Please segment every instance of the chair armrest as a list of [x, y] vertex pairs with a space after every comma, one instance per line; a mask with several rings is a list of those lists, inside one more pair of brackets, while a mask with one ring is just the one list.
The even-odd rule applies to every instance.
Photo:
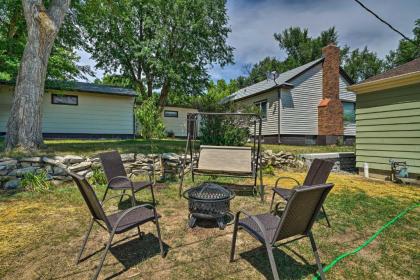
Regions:
[[99, 203], [103, 206], [104, 206], [106, 202], [107, 202], [112, 199], [118, 197], [126, 196], [131, 197], [129, 194], [123, 193], [124, 194], [120, 194], [109, 197]]
[[154, 206], [150, 204], [142, 204], [130, 208], [124, 211], [124, 213], [120, 216], [116, 222], [116, 224], [115, 229], [124, 218], [126, 216], [131, 212], [138, 209], [143, 207], [146, 208], [146, 206], [153, 208], [155, 219], [157, 219], [157, 215], [156, 210]]
[[128, 177], [124, 176], [115, 176], [117, 177], [113, 177], [110, 181], [109, 179], [108, 186], [109, 187], [111, 187], [112, 182], [117, 180], [121, 180], [122, 179], [129, 182], [131, 188], [133, 188], [133, 184], [131, 180]]
[[236, 217], [237, 221], [239, 221], [239, 217], [241, 213], [242, 213], [248, 217], [255, 222], [261, 231], [264, 237], [265, 241], [269, 242], [268, 238], [267, 237], [267, 233], [265, 229], [265, 228], [261, 222], [256, 216], [252, 215], [247, 212], [243, 210], [239, 210], [241, 211], [238, 211]]
[[283, 179], [286, 179], [294, 181], [296, 184], [297, 182], [297, 186], [294, 187], [296, 187], [301, 185], [300, 182], [295, 179], [291, 177], [283, 176], [279, 177], [278, 177], [275, 183], [275, 188], [279, 187], [278, 186], [279, 181]]

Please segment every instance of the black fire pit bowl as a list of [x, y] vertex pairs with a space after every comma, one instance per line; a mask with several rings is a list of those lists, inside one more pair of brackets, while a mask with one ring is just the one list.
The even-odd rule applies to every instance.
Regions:
[[235, 193], [232, 191], [213, 183], [204, 183], [199, 186], [187, 190], [183, 193], [183, 197], [187, 199], [188, 201], [190, 215], [188, 224], [190, 228], [194, 227], [198, 219], [209, 220], [216, 220], [220, 229], [224, 229], [226, 225], [226, 220], [233, 220], [233, 215], [230, 211], [230, 200], [235, 197]]

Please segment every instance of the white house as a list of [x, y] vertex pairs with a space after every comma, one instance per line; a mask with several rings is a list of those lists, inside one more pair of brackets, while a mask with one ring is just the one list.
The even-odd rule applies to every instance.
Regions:
[[197, 109], [193, 108], [173, 106], [165, 106], [162, 112], [162, 116], [164, 125], [165, 126], [165, 130], [168, 135], [171, 134], [176, 137], [187, 137], [187, 113], [197, 113], [198, 111]]
[[356, 95], [347, 89], [353, 82], [340, 66], [339, 50], [334, 44], [323, 48], [323, 57], [291, 70], [282, 73], [274, 80], [265, 80], [242, 89], [227, 97], [223, 102], [234, 102], [240, 105], [248, 105], [253, 104], [259, 107], [263, 118], [263, 125], [262, 130], [263, 138], [266, 143], [305, 144], [335, 144], [341, 137], [347, 145], [353, 143], [355, 138], [355, 107]]
[[[130, 138], [134, 137], [135, 130], [134, 121], [134, 114], [133, 110], [136, 93], [130, 89], [78, 82], [56, 82], [46, 87], [42, 105], [42, 130], [45, 138], [97, 138], [101, 137], [108, 138]], [[14, 83], [0, 81], [0, 135], [5, 134], [14, 90]]]

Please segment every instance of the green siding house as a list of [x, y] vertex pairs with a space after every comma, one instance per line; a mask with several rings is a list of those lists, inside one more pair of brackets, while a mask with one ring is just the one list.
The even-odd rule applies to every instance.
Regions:
[[406, 161], [410, 177], [420, 180], [420, 58], [376, 76], [370, 78], [358, 84], [349, 87], [349, 89], [357, 94], [356, 115], [356, 165], [362, 173], [364, 164], [368, 164], [370, 174], [382, 177], [389, 175], [390, 171], [390, 160]]

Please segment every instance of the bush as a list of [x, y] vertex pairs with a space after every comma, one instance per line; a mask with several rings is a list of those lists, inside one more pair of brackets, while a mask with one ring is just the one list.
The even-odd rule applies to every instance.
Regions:
[[105, 175], [103, 171], [99, 168], [96, 168], [92, 170], [93, 173], [90, 179], [91, 184], [94, 185], [105, 185], [107, 184], [107, 180]]
[[161, 138], [165, 135], [164, 131], [164, 127], [160, 111], [153, 97], [143, 101], [143, 102], [136, 112], [136, 116], [137, 120], [140, 125], [139, 131], [142, 137], [146, 139]]

